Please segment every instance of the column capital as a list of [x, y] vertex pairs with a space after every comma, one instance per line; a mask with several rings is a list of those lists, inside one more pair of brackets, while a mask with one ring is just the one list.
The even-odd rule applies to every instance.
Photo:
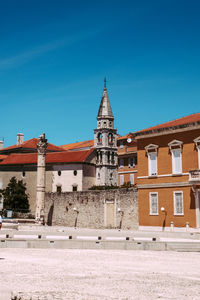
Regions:
[[39, 136], [39, 141], [37, 145], [37, 148], [38, 154], [46, 154], [46, 150], [48, 146], [47, 139], [46, 140], [45, 135], [43, 132], [43, 134]]

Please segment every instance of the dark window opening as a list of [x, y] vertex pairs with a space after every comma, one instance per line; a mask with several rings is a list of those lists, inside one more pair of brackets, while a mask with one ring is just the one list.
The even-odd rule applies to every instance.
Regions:
[[111, 133], [109, 133], [108, 138], [108, 142], [111, 143], [113, 142], [113, 134]]
[[114, 152], [112, 152], [112, 164], [116, 163], [115, 162], [115, 158], [114, 160], [115, 156]]
[[99, 133], [98, 136], [98, 142], [101, 143], [102, 143], [102, 133]]
[[107, 152], [107, 162], [110, 163], [110, 152]]
[[61, 193], [62, 191], [62, 187], [61, 186], [57, 186], [57, 193]]
[[77, 191], [77, 186], [73, 186], [73, 191]]
[[77, 170], [73, 170], [75, 171], [73, 172], [74, 176], [77, 176]]
[[102, 152], [100, 152], [100, 161], [102, 164]]
[[25, 177], [26, 176], [26, 172], [24, 170], [22, 173], [22, 177]]
[[134, 157], [135, 161], [135, 165], [137, 165], [137, 156]]

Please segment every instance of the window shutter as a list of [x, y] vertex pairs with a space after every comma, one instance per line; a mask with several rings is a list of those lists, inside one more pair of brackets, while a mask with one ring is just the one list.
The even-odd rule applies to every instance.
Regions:
[[176, 193], [175, 194], [175, 214], [179, 215], [182, 214], [183, 214], [183, 202], [182, 193], [178, 192]]
[[124, 159], [120, 159], [120, 168], [123, 168], [124, 166]]
[[128, 166], [130, 169], [131, 165], [131, 158], [128, 158]]
[[124, 175], [120, 175], [120, 185], [123, 185], [124, 183]]
[[150, 168], [149, 173], [150, 177], [152, 175], [157, 175], [157, 154], [155, 153], [149, 153], [149, 157], [150, 161], [149, 166]]
[[182, 171], [181, 153], [182, 152], [178, 149], [179, 150], [175, 149], [177, 150], [173, 150], [172, 158], [173, 160], [173, 172], [174, 174], [181, 173]]
[[150, 195], [150, 214], [151, 214], [153, 215], [158, 214], [158, 198], [156, 193], [153, 194], [152, 192]]
[[133, 157], [132, 160], [132, 167], [135, 167], [135, 157]]
[[130, 181], [131, 185], [134, 185], [134, 174], [130, 174]]

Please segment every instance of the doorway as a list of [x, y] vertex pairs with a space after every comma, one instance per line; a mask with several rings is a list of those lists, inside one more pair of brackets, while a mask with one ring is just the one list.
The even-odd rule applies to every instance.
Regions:
[[116, 218], [115, 205], [115, 201], [113, 200], [105, 200], [105, 226], [108, 228], [115, 228], [116, 226]]

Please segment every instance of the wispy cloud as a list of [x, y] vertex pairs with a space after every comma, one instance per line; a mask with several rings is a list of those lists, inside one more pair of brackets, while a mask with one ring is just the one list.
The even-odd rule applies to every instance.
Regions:
[[34, 47], [30, 50], [25, 51], [18, 54], [14, 56], [5, 58], [1, 60], [0, 61], [0, 70], [11, 69], [9, 68], [17, 67], [21, 65], [25, 64], [39, 56], [51, 51], [64, 47], [69, 47], [78, 42], [89, 39], [90, 38], [95, 36], [103, 30], [97, 30], [95, 31], [78, 33], [71, 36], [64, 37], [60, 39], [38, 46]]

